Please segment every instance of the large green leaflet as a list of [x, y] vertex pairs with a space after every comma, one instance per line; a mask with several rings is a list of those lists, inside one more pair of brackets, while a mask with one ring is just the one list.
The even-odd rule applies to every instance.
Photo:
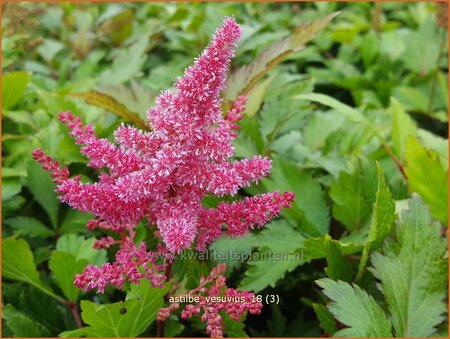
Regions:
[[100, 304], [84, 300], [81, 302], [82, 316], [83, 321], [90, 326], [76, 330], [63, 332], [59, 335], [62, 337], [78, 337], [82, 335], [86, 335], [90, 337], [136, 337], [146, 329], [156, 318], [157, 312], [163, 305], [163, 297], [168, 291], [169, 286], [162, 288], [152, 288], [148, 280], [142, 279], [139, 285], [132, 285], [131, 289], [127, 294], [126, 301], [108, 304]]
[[28, 244], [25, 240], [11, 237], [3, 240], [2, 243], [2, 277], [21, 281], [30, 284], [47, 294], [58, 300], [63, 301], [63, 298], [59, 297], [46, 285], [41, 280], [33, 259], [33, 254]]
[[[409, 200], [409, 209], [403, 213], [402, 217], [395, 230], [395, 237], [387, 238], [382, 247], [382, 251], [372, 252], [371, 259], [373, 267], [369, 269], [380, 282], [378, 286], [384, 297], [389, 314], [387, 315], [376, 300], [357, 285], [352, 286], [344, 281], [327, 279], [317, 280], [318, 285], [323, 288], [324, 294], [334, 301], [327, 306], [336, 319], [348, 327], [335, 333], [335, 336], [352, 337], [425, 337], [437, 335], [437, 327], [445, 318], [446, 307], [445, 303], [447, 274], [448, 270], [447, 261], [444, 257], [446, 252], [446, 242], [441, 236], [439, 224], [433, 223], [428, 210], [423, 204], [419, 196], [415, 195]], [[376, 239], [369, 244], [377, 244]]]
[[392, 337], [391, 330], [391, 325], [383, 309], [378, 305], [376, 301], [357, 285], [351, 285], [342, 281], [336, 281], [326, 278], [317, 281], [318, 285], [323, 288], [323, 291], [333, 302], [327, 306], [331, 312], [339, 321], [349, 327], [334, 333], [338, 337]]
[[436, 330], [435, 326], [443, 321], [446, 308], [444, 301], [446, 293], [447, 260], [443, 259], [446, 249], [446, 242], [441, 236], [439, 224], [433, 223], [428, 210], [416, 194], [410, 201], [409, 210], [402, 214], [401, 222], [398, 226], [396, 232], [396, 240], [391, 239], [384, 244], [382, 252], [373, 253], [371, 258], [374, 268], [372, 272], [382, 282], [379, 286], [384, 295], [391, 314], [392, 321], [396, 337], [423, 337], [432, 336]]

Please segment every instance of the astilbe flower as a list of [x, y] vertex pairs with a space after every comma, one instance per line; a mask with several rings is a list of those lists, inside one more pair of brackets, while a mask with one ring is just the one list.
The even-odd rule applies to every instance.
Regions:
[[[220, 202], [216, 208], [202, 207], [202, 198], [209, 194], [219, 197], [226, 195], [235, 195], [240, 188], [256, 182], [269, 173], [271, 166], [270, 159], [258, 155], [252, 158], [229, 162], [235, 151], [232, 144], [239, 127], [236, 122], [240, 119], [245, 108], [245, 97], [239, 97], [223, 117], [220, 93], [224, 88], [227, 70], [240, 34], [240, 28], [233, 18], [226, 18], [206, 49], [175, 83], [175, 90], [162, 92], [147, 114], [152, 131], [147, 132], [122, 124], [114, 133], [116, 143], [97, 137], [91, 125], [83, 125], [79, 117], [75, 117], [69, 112], [59, 113], [59, 119], [71, 130], [70, 134], [81, 147], [81, 152], [90, 159], [88, 166], [95, 169], [106, 168], [96, 183], [82, 183], [80, 176], [70, 177], [69, 171], [38, 148], [32, 154], [53, 177], [61, 201], [83, 212], [89, 212], [97, 217], [86, 225], [91, 230], [97, 228], [112, 231], [121, 236], [119, 240], [109, 237], [97, 241], [94, 246], [107, 248], [115, 244], [120, 245], [115, 262], [106, 264], [101, 267], [89, 266], [74, 280], [77, 286], [86, 290], [97, 288], [102, 293], [106, 285], [121, 287], [126, 280], [138, 284], [140, 278], [149, 278], [154, 286], [160, 286], [165, 279], [159, 272], [164, 271], [164, 265], [157, 265], [154, 258], [165, 253], [173, 256], [193, 245], [199, 250], [205, 250], [207, 245], [225, 233], [232, 237], [242, 235], [254, 227], [261, 227], [279, 213], [282, 207], [289, 207], [294, 197], [293, 193], [274, 192], [253, 196], [232, 203]], [[155, 251], [146, 252], [145, 244], [135, 245], [133, 241], [134, 228], [144, 218], [157, 227], [164, 243]]]
[[[263, 306], [261, 302], [255, 301], [255, 294], [246, 291], [240, 292], [232, 288], [226, 288], [226, 280], [223, 275], [226, 269], [226, 264], [218, 264], [211, 272], [208, 278], [200, 277], [200, 285], [189, 291], [182, 296], [185, 298], [190, 297], [197, 301], [186, 305], [181, 313], [182, 319], [188, 319], [195, 315], [202, 313], [201, 320], [207, 324], [206, 331], [212, 337], [222, 337], [223, 319], [219, 312], [220, 311], [226, 312], [232, 320], [239, 321], [243, 313], [247, 311], [252, 314], [260, 314]], [[164, 321], [168, 319], [171, 313], [180, 308], [180, 302], [171, 302], [168, 307], [160, 309], [157, 317], [159, 321]]]

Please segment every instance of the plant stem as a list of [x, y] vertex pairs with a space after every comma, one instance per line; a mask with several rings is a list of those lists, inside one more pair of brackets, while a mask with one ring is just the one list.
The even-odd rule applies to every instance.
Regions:
[[78, 328], [82, 328], [83, 326], [83, 325], [78, 308], [78, 305], [75, 303], [69, 303], [67, 304], [75, 320], [76, 324]]
[[[171, 279], [173, 263], [174, 262], [166, 260], [165, 264], [165, 273], [166, 281], [169, 281], [170, 277]], [[156, 337], [164, 337], [165, 324], [165, 320], [163, 321], [157, 320], [157, 330]], [[164, 300], [167, 302], [168, 300], [169, 292], [164, 296]]]

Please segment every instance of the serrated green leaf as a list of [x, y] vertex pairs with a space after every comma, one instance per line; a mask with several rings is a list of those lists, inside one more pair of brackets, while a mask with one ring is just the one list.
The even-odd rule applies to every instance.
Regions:
[[337, 331], [336, 322], [333, 316], [326, 306], [320, 304], [314, 303], [313, 308], [319, 321], [320, 325], [321, 328], [325, 331], [328, 336], [333, 336], [336, 331]]
[[[227, 269], [231, 269], [243, 263], [246, 258], [250, 255], [252, 249], [256, 244], [256, 237], [252, 234], [241, 236], [233, 239], [228, 237], [222, 237], [215, 241], [210, 245], [209, 249], [215, 252], [214, 256], [219, 258], [222, 254], [226, 260], [219, 262], [225, 262], [227, 265]], [[233, 256], [230, 255], [232, 252]]]
[[285, 221], [277, 221], [269, 224], [267, 229], [262, 232], [257, 238], [256, 242], [260, 247], [260, 251], [252, 254], [252, 259], [248, 261], [250, 267], [245, 273], [246, 277], [241, 282], [238, 288], [242, 290], [251, 290], [258, 292], [268, 286], [275, 287], [277, 281], [283, 278], [287, 272], [291, 272], [298, 266], [304, 263], [303, 257], [300, 253], [292, 254], [293, 251], [302, 244], [304, 238], [300, 233], [296, 231]]
[[73, 284], [75, 278], [75, 274], [81, 274], [84, 269], [89, 263], [86, 259], [77, 260], [74, 255], [69, 253], [57, 251], [53, 251], [49, 263], [49, 268], [54, 274], [56, 278], [58, 284], [61, 289], [68, 300], [76, 304], [80, 293], [80, 289]]
[[26, 87], [29, 82], [31, 78], [30, 74], [22, 71], [18, 71], [2, 75], [2, 109], [7, 110], [12, 109], [21, 99], [25, 91]]
[[93, 248], [94, 243], [96, 240], [94, 237], [86, 239], [84, 236], [78, 236], [74, 234], [65, 234], [59, 238], [56, 244], [56, 250], [74, 255], [76, 260], [85, 259], [91, 264], [98, 266], [106, 262], [106, 251], [103, 249], [97, 250]]
[[229, 101], [235, 100], [239, 95], [246, 94], [253, 88], [258, 81], [262, 79], [267, 72], [292, 53], [300, 51], [304, 48], [306, 43], [314, 38], [338, 13], [334, 13], [323, 18], [317, 20], [310, 23], [298, 26], [293, 34], [281, 40], [276, 42], [260, 54], [252, 63], [237, 70], [228, 77], [226, 88], [224, 95], [225, 99]]
[[357, 285], [352, 286], [346, 282], [333, 280], [326, 278], [315, 281], [319, 286], [323, 288], [323, 293], [333, 301], [328, 306], [328, 308], [337, 320], [349, 327], [335, 332], [334, 336], [339, 337], [392, 337], [391, 324], [382, 308], [376, 302], [376, 301]]
[[379, 249], [386, 237], [393, 233], [396, 216], [396, 209], [394, 200], [387, 184], [380, 164], [377, 161], [378, 183], [378, 187], [376, 195], [376, 200], [373, 206], [373, 213], [368, 236], [361, 258], [357, 278], [358, 281], [362, 276], [369, 256], [370, 251]]
[[[258, 292], [269, 286], [275, 287], [278, 281], [282, 279], [287, 272], [291, 272], [302, 262], [297, 260], [285, 260], [281, 261], [269, 260], [250, 260], [248, 263], [250, 267], [245, 273], [246, 277], [241, 282], [238, 287], [239, 290], [246, 290]], [[258, 255], [264, 256], [268, 252], [261, 251]]]
[[300, 229], [313, 236], [325, 235], [327, 233], [329, 224], [329, 212], [324, 193], [319, 182], [313, 178], [309, 172], [302, 170], [294, 164], [278, 156], [272, 156], [273, 165], [270, 177], [262, 180], [263, 186], [269, 191], [277, 190], [294, 192], [296, 197], [291, 208], [283, 210], [282, 214], [295, 222], [300, 222]]
[[144, 35], [127, 48], [125, 49], [121, 49], [110, 67], [101, 73], [99, 77], [99, 83], [106, 85], [118, 85], [134, 78], [138, 75], [146, 58], [145, 53], [148, 43], [148, 36]]
[[5, 179], [7, 180], [2, 180], [2, 202], [6, 202], [19, 193], [21, 192], [22, 186], [16, 179]]
[[169, 319], [166, 320], [165, 324], [164, 333], [165, 337], [169, 337], [168, 338], [180, 336], [180, 335], [183, 331], [185, 327], [185, 325], [181, 324], [176, 317], [177, 316], [172, 315]]
[[62, 301], [62, 298], [54, 294], [52, 290], [48, 286], [44, 285], [40, 278], [33, 259], [33, 255], [29, 246], [25, 240], [11, 237], [12, 238], [7, 238], [2, 241], [2, 277], [21, 281], [30, 284], [58, 300]]
[[287, 221], [283, 220], [276, 220], [278, 221], [273, 221], [265, 225], [263, 230], [254, 238], [256, 238], [253, 244], [261, 248], [265, 247], [269, 249], [273, 252], [284, 253], [288, 253], [302, 244], [305, 238], [302, 234], [294, 229]]
[[332, 183], [329, 194], [333, 202], [332, 211], [334, 218], [341, 222], [348, 230], [352, 231], [361, 229], [368, 221], [370, 217], [372, 209], [372, 204], [375, 199], [376, 181], [376, 173], [366, 161], [358, 160], [355, 165], [354, 169], [351, 173], [341, 172], [338, 180]]
[[226, 312], [223, 318], [224, 328], [224, 333], [225, 333], [227, 337], [234, 338], [245, 338], [249, 337], [245, 330], [245, 315], [240, 317], [242, 318], [239, 321], [231, 319], [227, 313]]
[[18, 310], [46, 327], [50, 332], [50, 336], [55, 336], [67, 327], [75, 327], [75, 322], [69, 308], [31, 285], [14, 282], [14, 283], [2, 283], [3, 302], [6, 304], [11, 304]]
[[156, 318], [157, 313], [163, 304], [163, 297], [168, 291], [168, 286], [161, 288], [152, 288], [148, 280], [142, 279], [139, 285], [132, 285], [130, 290], [127, 295], [126, 301], [107, 304], [99, 304], [85, 300], [81, 300], [82, 317], [83, 321], [90, 326], [74, 331], [64, 332], [59, 336], [66, 337], [70, 337], [82, 334], [97, 337], [136, 337], [146, 329]]
[[446, 286], [448, 271], [447, 259], [443, 259], [446, 249], [446, 241], [441, 237], [439, 224], [433, 223], [428, 210], [423, 204], [419, 196], [415, 195], [410, 201], [408, 210], [403, 213], [399, 224], [396, 230], [396, 237], [385, 243], [382, 252], [374, 252], [371, 257], [373, 267], [372, 272], [380, 281], [379, 288], [384, 295], [390, 312], [396, 337], [431, 337], [436, 330], [436, 326], [445, 320], [446, 304], [445, 299], [447, 290]]
[[327, 234], [324, 238], [324, 249], [325, 255], [327, 262], [327, 266], [325, 270], [329, 278], [339, 280], [347, 281], [351, 281], [352, 277], [352, 272], [350, 264], [344, 257], [341, 250], [341, 245], [338, 240], [334, 240]]
[[47, 328], [42, 324], [16, 309], [13, 305], [7, 303], [2, 309], [2, 317], [7, 325], [13, 333], [15, 337], [49, 337], [52, 335]]
[[390, 110], [392, 113], [392, 131], [393, 149], [398, 157], [401, 159], [404, 159], [405, 154], [405, 149], [406, 141], [408, 136], [415, 136], [417, 132], [417, 127], [415, 123], [405, 111], [404, 107], [394, 98], [391, 98]]
[[[310, 260], [315, 259], [326, 258], [325, 239], [322, 237], [316, 237], [314, 238], [310, 237], [304, 241], [301, 247], [295, 250], [295, 252], [299, 252], [303, 254], [305, 260]], [[363, 245], [356, 243], [345, 243], [339, 240], [339, 245], [341, 253], [345, 255], [351, 254], [359, 252], [363, 249]]]
[[27, 235], [31, 237], [37, 237], [46, 238], [54, 236], [54, 232], [39, 221], [31, 217], [21, 216], [16, 217], [4, 220], [4, 223], [10, 225], [18, 234], [23, 235]]
[[405, 170], [408, 180], [408, 186], [410, 191], [420, 194], [424, 201], [430, 208], [433, 216], [445, 224], [448, 222], [448, 170], [445, 169], [440, 162], [436, 152], [424, 148], [418, 143], [416, 139], [411, 137], [407, 140], [406, 151], [406, 165]]
[[27, 185], [28, 189], [29, 189], [38, 203], [44, 208], [48, 215], [52, 224], [53, 228], [57, 228], [57, 219], [59, 208], [60, 203], [56, 196], [55, 190], [56, 186], [52, 181], [50, 174], [43, 170], [38, 162], [34, 161], [29, 161], [27, 167], [27, 174], [28, 172]]

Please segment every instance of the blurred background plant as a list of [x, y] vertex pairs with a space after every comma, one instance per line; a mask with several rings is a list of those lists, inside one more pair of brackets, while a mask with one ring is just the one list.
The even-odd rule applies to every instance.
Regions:
[[[145, 113], [160, 90], [168, 88], [200, 52], [225, 15], [234, 15], [244, 31], [224, 96], [228, 101], [244, 90], [241, 67], [252, 63], [263, 70], [248, 90], [248, 105], [236, 143], [237, 157], [265, 154], [274, 159], [271, 177], [239, 193], [244, 196], [272, 190], [293, 191], [297, 196], [295, 206], [261, 231], [237, 240], [221, 239], [210, 247], [217, 252], [301, 251], [305, 262], [227, 261], [229, 283], [264, 295], [279, 294], [280, 305], [266, 305], [261, 317], [248, 316], [245, 325], [226, 319], [225, 333], [229, 336], [331, 336], [344, 327], [354, 329], [338, 335], [369, 336], [447, 336], [443, 302], [447, 274], [445, 241], [448, 216], [448, 85], [447, 4], [386, 2], [360, 3], [59, 3], [2, 2], [2, 136], [3, 336], [56, 336], [81, 324], [78, 310], [81, 299], [82, 317], [94, 336], [152, 336], [155, 332], [154, 318], [141, 311], [129, 312], [126, 322], [137, 319], [147, 326], [102, 328], [95, 317], [96, 303], [108, 305], [101, 310], [118, 322], [126, 290], [128, 311], [141, 307], [136, 299], [148, 286], [117, 291], [107, 290], [106, 295], [85, 294], [72, 285], [73, 275], [80, 272], [87, 263], [99, 264], [111, 258], [115, 249], [96, 251], [92, 249], [95, 233], [84, 228], [90, 217], [58, 203], [50, 177], [32, 160], [31, 151], [39, 146], [88, 181], [96, 175], [83, 165], [86, 161], [57, 119], [57, 112], [69, 110], [95, 126], [98, 135], [109, 138], [120, 122], [128, 122], [147, 129]], [[409, 247], [401, 241], [400, 231], [419, 232], [411, 226], [413, 219], [442, 233], [439, 237], [423, 235], [422, 243], [431, 244], [426, 252], [410, 249], [411, 271], [394, 270], [395, 280], [410, 279], [412, 288], [420, 292], [424, 283], [437, 286], [427, 294], [413, 293], [398, 302], [385, 290], [374, 285], [388, 286], [380, 267], [380, 253], [389, 254], [393, 247]], [[283, 52], [269, 48], [272, 64], [261, 63], [261, 53], [286, 37], [298, 37], [297, 25], [322, 18], [340, 11], [299, 53], [291, 45]], [[205, 275], [218, 262], [206, 261], [177, 262], [173, 271], [187, 289], [197, 285], [200, 273]], [[201, 323], [173, 319], [167, 323], [166, 336], [195, 336], [204, 333]], [[341, 288], [358, 302], [367, 297], [371, 306], [346, 318], [344, 301], [336, 300], [334, 292]], [[382, 321], [374, 334], [359, 316], [389, 310], [393, 323]], [[339, 286], [324, 280], [318, 282], [324, 293], [314, 281], [324, 277], [357, 283], [364, 293], [343, 282]], [[141, 225], [138, 240], [154, 241], [147, 227]], [[424, 326], [407, 333], [399, 324], [403, 321]], [[434, 321], [420, 304], [421, 300], [435, 306]], [[153, 312], [163, 304], [162, 295], [154, 293]], [[393, 226], [401, 211], [409, 208], [409, 214]], [[420, 262], [433, 268], [423, 272], [415, 265]], [[398, 315], [393, 309], [418, 309]], [[391, 262], [407, 259], [390, 255]], [[424, 216], [429, 208], [434, 222]], [[378, 221], [381, 215], [392, 216], [383, 222]], [[421, 196], [410, 199], [413, 192]], [[217, 204], [212, 199], [204, 204]]]

